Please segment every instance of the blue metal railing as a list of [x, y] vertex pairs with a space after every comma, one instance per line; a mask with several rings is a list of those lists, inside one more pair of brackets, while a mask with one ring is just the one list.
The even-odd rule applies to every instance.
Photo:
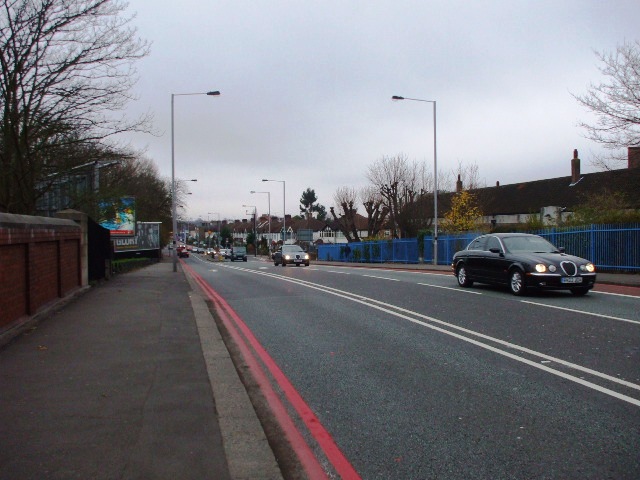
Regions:
[[[542, 236], [558, 247], [564, 247], [566, 252], [591, 260], [600, 270], [625, 270], [640, 271], [640, 224], [623, 224], [619, 225], [590, 225], [578, 227], [553, 228], [530, 232]], [[421, 260], [418, 239], [400, 239], [383, 241], [355, 242], [347, 244], [327, 244], [318, 246], [318, 260], [371, 263], [433, 263], [433, 237], [424, 236]], [[463, 249], [477, 236], [485, 232], [467, 232], [462, 234], [443, 235], [438, 237], [438, 265], [449, 265], [455, 252]]]

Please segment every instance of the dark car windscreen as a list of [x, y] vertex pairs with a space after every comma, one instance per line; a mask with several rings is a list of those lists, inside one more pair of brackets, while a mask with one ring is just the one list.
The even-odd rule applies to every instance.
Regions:
[[509, 237], [503, 238], [503, 242], [508, 251], [514, 253], [518, 252], [537, 253], [555, 253], [559, 250], [552, 244], [540, 237], [534, 237], [536, 236], [528, 237], [523, 236], [521, 237]]

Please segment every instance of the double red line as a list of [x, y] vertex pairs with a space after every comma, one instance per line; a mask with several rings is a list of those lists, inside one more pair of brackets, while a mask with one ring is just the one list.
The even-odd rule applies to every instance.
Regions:
[[345, 480], [360, 480], [360, 476], [340, 450], [331, 436], [282, 371], [239, 316], [225, 300], [199, 275], [183, 261], [182, 265], [185, 270], [202, 289], [204, 293], [213, 303], [217, 313], [242, 354], [245, 362], [252, 374], [293, 449], [310, 479], [327, 479], [328, 476], [304, 438], [289, 415], [285, 406], [273, 387], [264, 368], [266, 368], [323, 452], [339, 476]]

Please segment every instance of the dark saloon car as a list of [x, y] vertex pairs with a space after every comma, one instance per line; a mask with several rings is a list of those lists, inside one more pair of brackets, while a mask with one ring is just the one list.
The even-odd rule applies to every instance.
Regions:
[[297, 266], [302, 265], [309, 266], [309, 254], [304, 251], [299, 245], [283, 245], [274, 253], [273, 257], [274, 265], [277, 266], [280, 264], [284, 267], [288, 264], [294, 264]]
[[596, 278], [595, 267], [590, 261], [564, 253], [564, 249], [558, 248], [540, 236], [528, 234], [512, 233], [499, 233], [479, 236], [470, 243], [465, 249], [454, 254], [452, 268], [459, 285], [463, 287], [471, 287], [474, 282], [503, 285], [508, 286], [514, 295], [523, 295], [528, 288], [543, 289], [565, 289], [576, 295], [583, 295], [593, 288]]

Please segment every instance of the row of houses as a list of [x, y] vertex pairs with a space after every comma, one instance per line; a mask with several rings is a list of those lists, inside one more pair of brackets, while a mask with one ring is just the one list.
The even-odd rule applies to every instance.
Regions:
[[[624, 208], [640, 210], [640, 147], [629, 147], [627, 168], [582, 174], [578, 151], [574, 150], [568, 169], [569, 176], [503, 185], [498, 182], [493, 186], [471, 190], [478, 202], [478, 206], [484, 215], [481, 222], [490, 228], [514, 226], [529, 221], [533, 214], [543, 223], [556, 225], [564, 221], [574, 212], [576, 207], [585, 203], [590, 197], [615, 193], [621, 194], [628, 203]], [[320, 220], [313, 218], [293, 218], [287, 214], [285, 221], [288, 243], [302, 242], [325, 243], [346, 243], [347, 239], [340, 230], [338, 222], [332, 219]], [[282, 240], [283, 218], [262, 215], [255, 220], [255, 228], [259, 239], [263, 237], [273, 244]], [[223, 221], [222, 226], [230, 229], [235, 240], [246, 240], [247, 235], [254, 230], [254, 219], [244, 219], [231, 222]], [[439, 209], [439, 222], [450, 208], [454, 192], [438, 194]], [[360, 238], [367, 238], [367, 218], [356, 213], [355, 224]], [[458, 180], [456, 191], [463, 191], [462, 181]], [[391, 231], [386, 230], [385, 234], [390, 237]]]

